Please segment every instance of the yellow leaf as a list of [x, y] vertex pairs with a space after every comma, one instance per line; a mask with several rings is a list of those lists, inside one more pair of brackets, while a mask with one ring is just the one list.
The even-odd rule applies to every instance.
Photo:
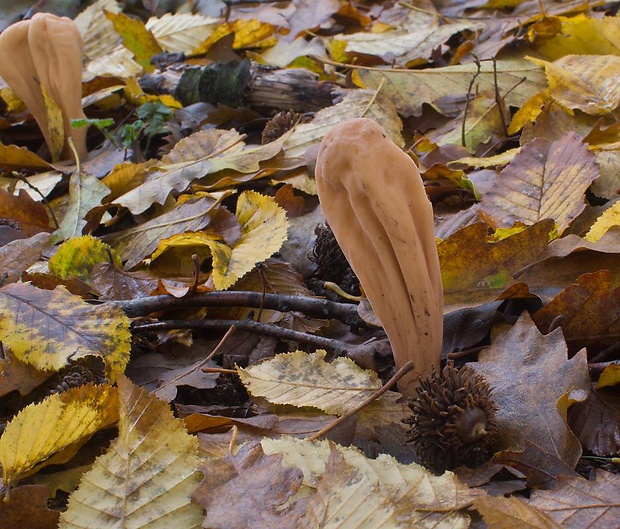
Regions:
[[16, 145], [5, 145], [0, 142], [0, 165], [4, 168], [33, 169], [46, 170], [51, 168], [50, 164], [31, 151], [24, 147], [19, 147]]
[[613, 206], [604, 211], [602, 215], [598, 217], [585, 236], [586, 240], [594, 242], [600, 240], [608, 230], [615, 226], [620, 226], [620, 202], [616, 202]]
[[245, 191], [239, 196], [236, 215], [241, 227], [241, 236], [232, 248], [217, 241], [207, 242], [213, 254], [213, 279], [215, 287], [219, 290], [225, 290], [231, 286], [246, 273], [253, 269], [256, 264], [265, 260], [279, 250], [287, 237], [288, 225], [285, 211], [277, 205], [273, 198], [251, 191]]
[[568, 55], [553, 62], [549, 62], [533, 58], [529, 58], [532, 62], [545, 68], [549, 86], [549, 95], [563, 106], [572, 109], [578, 109], [590, 115], [602, 115], [610, 113], [617, 108], [620, 103], [620, 86], [612, 81], [620, 76], [620, 56], [608, 55]]
[[123, 45], [133, 53], [136, 61], [148, 73], [152, 72], [154, 68], [150, 61], [153, 55], [160, 54], [163, 50], [153, 35], [144, 25], [140, 20], [131, 18], [123, 13], [118, 13], [106, 12], [105, 15], [113, 24], [115, 29], [123, 38]]
[[537, 50], [550, 60], [555, 60], [567, 55], [620, 55], [620, 18], [608, 16], [600, 19], [581, 14], [574, 17], [556, 17], [561, 23], [561, 28], [554, 37], [537, 42]]
[[338, 358], [330, 363], [325, 362], [326, 351], [320, 350], [310, 354], [300, 351], [283, 354], [256, 364], [246, 369], [238, 368], [239, 376], [252, 395], [263, 397], [275, 404], [289, 404], [299, 407], [312, 406], [331, 414], [342, 415], [354, 408], [373, 393], [381, 388], [381, 382], [375, 372], [364, 370], [348, 358]]
[[72, 361], [89, 356], [103, 357], [109, 380], [114, 381], [118, 373], [122, 373], [129, 359], [131, 340], [128, 318], [119, 307], [95, 306], [86, 303], [78, 296], [72, 295], [62, 286], [52, 291], [39, 289], [27, 283], [7, 285], [0, 290], [0, 339], [11, 348], [16, 358], [41, 370], [59, 370]]
[[180, 419], [174, 418], [167, 404], [150, 395], [147, 391], [132, 384], [126, 377], [122, 376], [118, 382], [120, 411], [119, 422], [119, 435], [105, 454], [97, 459], [92, 469], [83, 476], [80, 486], [70, 497], [68, 508], [61, 516], [60, 529], [124, 528], [131, 527], [167, 528], [176, 527], [185, 529], [200, 528], [203, 520], [202, 509], [191, 503], [191, 495], [201, 478], [196, 469], [199, 463], [197, 438], [189, 435]]
[[89, 235], [84, 236], [72, 238], [61, 244], [56, 253], [49, 260], [49, 268], [51, 273], [62, 279], [67, 279], [71, 277], [76, 277], [82, 279], [87, 279], [95, 265], [101, 263], [107, 263], [112, 259], [115, 265], [121, 269], [122, 263], [118, 255], [114, 249], [99, 239]]
[[517, 111], [513, 116], [508, 128], [508, 135], [516, 135], [527, 123], [535, 121], [542, 111], [544, 107], [544, 105], [550, 101], [549, 91], [545, 90], [534, 95], [525, 102]]
[[40, 403], [30, 405], [20, 411], [8, 425], [0, 438], [0, 460], [3, 470], [3, 480], [5, 485], [10, 487], [31, 471], [35, 466], [56, 454], [76, 444], [82, 444], [88, 440], [93, 433], [114, 423], [118, 418], [118, 406], [116, 389], [108, 385], [95, 386], [90, 384], [48, 397]]

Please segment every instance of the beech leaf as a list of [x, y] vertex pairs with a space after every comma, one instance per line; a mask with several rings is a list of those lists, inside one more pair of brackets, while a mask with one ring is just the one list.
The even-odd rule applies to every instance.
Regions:
[[40, 403], [29, 405], [17, 414], [6, 427], [0, 439], [0, 461], [2, 465], [4, 484], [9, 487], [26, 475], [37, 465], [44, 462], [53, 455], [76, 444], [80, 445], [87, 441], [93, 433], [116, 422], [118, 415], [118, 407], [116, 390], [108, 385], [95, 386], [90, 384], [48, 397]]
[[70, 497], [67, 511], [61, 514], [60, 529], [89, 529], [93, 527], [122, 528], [133, 527], [166, 528], [170, 527], [197, 528], [201, 526], [203, 518], [201, 509], [191, 503], [191, 493], [200, 481], [200, 476], [196, 469], [198, 465], [198, 439], [186, 432], [182, 421], [174, 417], [167, 404], [148, 394], [147, 390], [134, 386], [126, 377], [120, 376], [118, 384], [120, 410], [119, 419], [119, 435], [105, 454], [97, 459], [92, 469], [84, 475], [79, 487]]

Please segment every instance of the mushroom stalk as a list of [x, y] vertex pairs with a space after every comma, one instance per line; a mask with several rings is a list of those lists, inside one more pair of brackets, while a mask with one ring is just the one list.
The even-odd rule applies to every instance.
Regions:
[[419, 171], [412, 159], [393, 143], [384, 129], [371, 119], [359, 118], [340, 123], [331, 129], [321, 143], [316, 164], [316, 179], [320, 202], [327, 221], [364, 290], [391, 343], [397, 369], [409, 361], [414, 362], [414, 370], [400, 381], [398, 386], [403, 395], [412, 396], [420, 378], [429, 375], [440, 362], [443, 325], [443, 290], [435, 239], [432, 207], [426, 195]]
[[[72, 138], [80, 159], [87, 156], [86, 140], [86, 128], [74, 129], [70, 126], [70, 119], [85, 118], [82, 108], [82, 39], [74, 20], [45, 13], [37, 13], [32, 19], [15, 23], [0, 34], [0, 75], [26, 105], [39, 125], [52, 154], [52, 159], [73, 157], [68, 144], [68, 137]], [[62, 110], [64, 141], [61, 154], [54, 147], [54, 133], [51, 126], [44, 93]]]

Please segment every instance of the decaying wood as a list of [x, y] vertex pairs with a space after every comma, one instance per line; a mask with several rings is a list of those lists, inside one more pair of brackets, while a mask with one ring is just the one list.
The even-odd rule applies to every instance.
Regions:
[[[334, 104], [343, 93], [342, 89], [334, 84], [320, 81], [317, 75], [304, 69], [272, 69], [251, 62], [249, 69], [249, 76], [234, 88], [242, 94], [239, 105], [263, 111], [276, 110], [293, 110], [301, 113], [314, 112]], [[194, 74], [201, 75], [210, 67], [188, 65], [184, 63], [172, 65], [160, 73], [145, 75], [140, 81], [141, 86], [146, 93], [177, 95], [183, 77], [191, 68]], [[199, 100], [212, 104], [227, 103], [223, 99], [231, 94], [215, 93]]]

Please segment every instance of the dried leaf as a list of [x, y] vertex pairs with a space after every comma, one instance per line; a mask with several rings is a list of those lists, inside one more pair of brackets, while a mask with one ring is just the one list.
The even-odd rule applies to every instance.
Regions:
[[594, 242], [599, 240], [603, 237], [605, 233], [613, 227], [617, 227], [620, 226], [620, 200], [604, 211], [602, 215], [598, 217], [594, 224], [590, 228], [588, 232], [585, 236], [585, 240]]
[[105, 454], [97, 459], [92, 469], [84, 475], [78, 489], [70, 496], [68, 509], [61, 516], [60, 529], [78, 528], [89, 529], [93, 526], [115, 528], [140, 527], [159, 528], [180, 527], [189, 529], [201, 527], [203, 517], [201, 509], [191, 503], [191, 494], [201, 479], [196, 469], [198, 462], [198, 440], [186, 433], [182, 420], [174, 418], [168, 406], [144, 390], [135, 386], [122, 375], [118, 382], [120, 407], [119, 422], [119, 435]]
[[499, 431], [498, 449], [517, 448], [527, 440], [565, 462], [569, 467], [574, 467], [581, 454], [581, 446], [566, 424], [566, 413], [558, 410], [558, 402], [563, 395], [569, 393], [572, 400], [584, 400], [591, 388], [585, 349], [568, 361], [566, 345], [559, 328], [544, 337], [539, 333], [528, 314], [524, 313], [513, 326], [493, 340], [491, 346], [480, 353], [478, 362], [468, 364], [482, 374], [493, 388], [493, 400], [498, 406], [497, 419]]
[[460, 308], [477, 305], [496, 300], [505, 289], [516, 282], [514, 275], [517, 271], [536, 260], [547, 246], [549, 233], [553, 227], [553, 221], [546, 220], [494, 243], [488, 239], [488, 225], [478, 223], [461, 229], [440, 243], [438, 249], [444, 289], [444, 305], [447, 312]]
[[490, 496], [481, 498], [475, 500], [473, 505], [481, 514], [488, 527], [492, 527], [495, 529], [561, 529], [562, 527], [546, 514], [529, 505], [524, 501], [515, 497], [493, 497]]
[[238, 368], [239, 376], [252, 395], [263, 397], [275, 404], [288, 404], [300, 407], [313, 406], [331, 414], [342, 415], [356, 406], [382, 386], [376, 373], [361, 368], [348, 358], [337, 358], [331, 364], [324, 361], [327, 352], [320, 350], [309, 355], [301, 351], [283, 354], [256, 364], [246, 369]]
[[599, 456], [606, 456], [620, 453], [620, 401], [617, 393], [612, 390], [600, 390], [596, 389], [590, 393], [589, 397], [583, 402], [576, 403], [570, 408], [568, 417], [571, 428], [585, 449]]
[[144, 71], [148, 73], [153, 71], [154, 67], [150, 62], [152, 56], [163, 51], [161, 47], [151, 32], [145, 27], [143, 22], [138, 19], [131, 18], [121, 12], [119, 13], [106, 12], [105, 15], [112, 23], [115, 29], [123, 38], [123, 45], [132, 52], [137, 63], [143, 67]]
[[50, 495], [47, 487], [40, 485], [25, 485], [14, 488], [10, 492], [10, 501], [5, 497], [0, 503], [0, 519], [2, 519], [3, 529], [23, 529], [27, 527], [39, 529], [56, 529], [60, 512], [48, 508], [48, 500]]
[[18, 239], [10, 242], [0, 248], [0, 268], [3, 272], [2, 284], [7, 284], [17, 282], [25, 271], [32, 265], [40, 259], [43, 250], [47, 245], [50, 237], [48, 233], [43, 232], [35, 235], [27, 239]]
[[256, 264], [265, 260], [280, 249], [287, 236], [288, 224], [285, 211], [270, 197], [251, 191], [245, 191], [238, 198], [236, 213], [237, 219], [241, 227], [241, 237], [233, 244], [232, 248], [225, 244], [217, 241], [210, 241], [209, 246], [213, 255], [213, 280], [215, 287], [219, 290], [224, 290], [230, 287], [240, 278], [254, 268]]
[[545, 490], [533, 491], [528, 504], [547, 514], [564, 529], [617, 529], [620, 516], [620, 506], [617, 499], [620, 495], [620, 476], [601, 471], [596, 471], [595, 477], [592, 481], [581, 478], [560, 478], [558, 486], [555, 490]]
[[4, 189], [0, 187], [0, 218], [13, 220], [17, 222], [20, 228], [27, 236], [31, 236], [41, 232], [48, 232], [50, 231], [48, 214], [44, 206], [32, 199], [26, 191], [22, 189], [17, 196], [11, 195]]
[[6, 395], [13, 391], [18, 391], [22, 395], [26, 395], [35, 388], [50, 377], [50, 373], [43, 372], [30, 365], [17, 360], [9, 348], [5, 346], [3, 349], [4, 357], [0, 359], [0, 396]]
[[553, 142], [540, 138], [524, 146], [521, 150], [501, 173], [494, 187], [483, 196], [480, 206], [480, 211], [491, 219], [495, 227], [508, 227], [518, 221], [529, 225], [546, 218], [554, 219], [558, 226], [558, 233], [562, 233], [585, 207], [584, 194], [593, 180], [599, 176], [599, 169], [595, 162], [595, 157], [574, 133], [568, 133], [560, 140]]
[[65, 392], [48, 397], [40, 403], [29, 405], [17, 414], [6, 427], [0, 439], [0, 460], [3, 470], [3, 480], [5, 485], [10, 487], [26, 475], [37, 465], [44, 462], [53, 455], [74, 445], [80, 445], [87, 441], [94, 432], [114, 424], [118, 418], [118, 406], [116, 390], [108, 385], [88, 385], [70, 389]]
[[302, 480], [302, 474], [299, 469], [283, 467], [281, 463], [282, 457], [278, 455], [265, 455], [259, 443], [255, 442], [243, 445], [236, 454], [220, 459], [208, 460], [200, 469], [206, 476], [194, 493], [193, 499], [206, 510], [205, 527], [216, 529], [228, 529], [233, 527], [294, 528], [302, 511], [301, 504], [287, 505], [287, 501], [298, 490]]
[[29, 284], [12, 284], [0, 289], [0, 339], [9, 346], [19, 360], [32, 365], [41, 370], [59, 370], [71, 361], [90, 356], [102, 357], [106, 364], [108, 377], [114, 382], [116, 374], [123, 372], [128, 361], [131, 344], [131, 335], [129, 331], [129, 320], [120, 308], [88, 305], [79, 297], [71, 294], [63, 287], [58, 287], [53, 291], [37, 289]]
[[76, 170], [71, 176], [69, 183], [69, 202], [64, 216], [57, 230], [52, 233], [52, 242], [57, 242], [65, 240], [69, 238], [81, 236], [84, 229], [87, 223], [85, 219], [87, 214], [94, 208], [102, 203], [102, 200], [111, 192], [108, 188], [94, 176], [87, 173], [81, 173]]

